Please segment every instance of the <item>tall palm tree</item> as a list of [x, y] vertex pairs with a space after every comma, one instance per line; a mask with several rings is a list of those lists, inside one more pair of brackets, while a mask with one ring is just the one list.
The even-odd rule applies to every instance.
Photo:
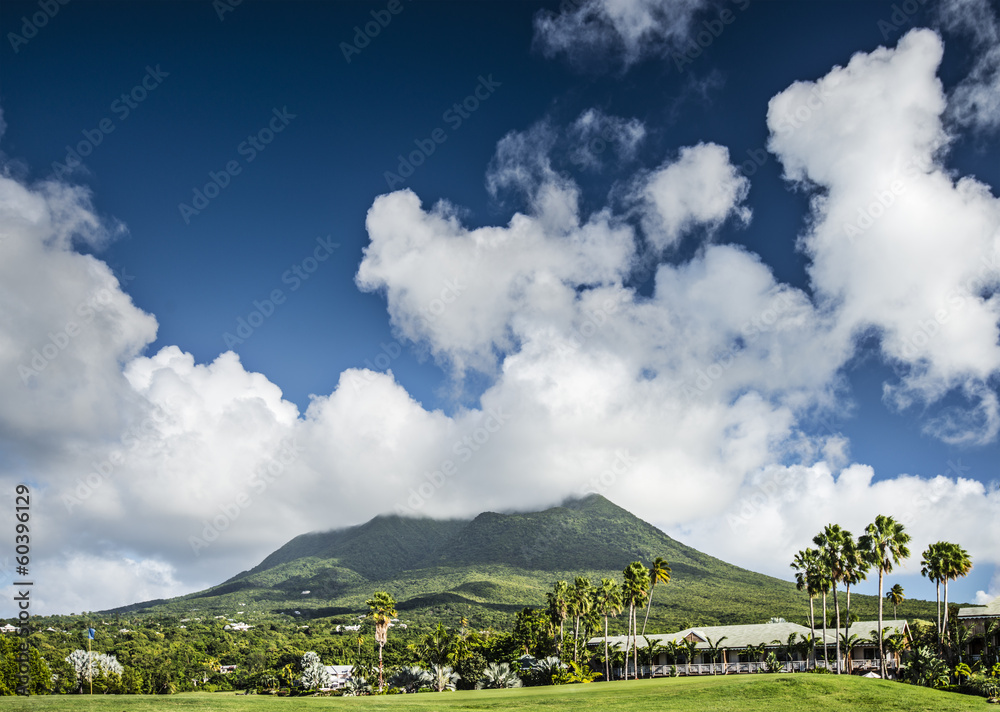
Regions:
[[839, 634], [841, 624], [837, 584], [844, 581], [846, 573], [850, 570], [854, 547], [852, 534], [837, 524], [829, 524], [812, 540], [820, 549], [833, 588], [837, 635], [835, 635], [836, 647], [837, 674], [841, 674], [841, 650]]
[[941, 622], [941, 599], [940, 594], [941, 584], [944, 578], [945, 558], [945, 553], [948, 546], [947, 542], [938, 542], [930, 545], [922, 554], [921, 567], [921, 574], [936, 583], [936, 598], [937, 610], [936, 631], [940, 649], [942, 627]]
[[572, 613], [574, 620], [574, 640], [573, 661], [578, 663], [579, 637], [580, 620], [590, 613], [593, 603], [592, 595], [593, 585], [588, 578], [580, 576], [575, 579], [573, 588], [569, 590], [568, 601], [568, 610]]
[[398, 615], [395, 607], [396, 603], [392, 596], [384, 591], [378, 591], [365, 603], [369, 608], [369, 617], [373, 620], [375, 627], [375, 637], [379, 647], [379, 689], [383, 689], [384, 684], [383, 677], [383, 649], [387, 642], [388, 635], [391, 619]]
[[[636, 646], [637, 623], [636, 610], [637, 604], [643, 600], [647, 594], [650, 585], [648, 569], [640, 562], [636, 561], [628, 565], [623, 571], [624, 581], [623, 589], [625, 602], [629, 608], [629, 615], [630, 621], [629, 626], [632, 636], [632, 643], [635, 669], [634, 674], [636, 680], [638, 676], [638, 656]], [[627, 680], [627, 656], [628, 648], [626, 648], [626, 664], [625, 671]]]
[[550, 613], [554, 621], [557, 621], [559, 625], [559, 643], [557, 647], [557, 651], [560, 658], [562, 657], [562, 651], [564, 639], [564, 630], [563, 623], [568, 614], [569, 592], [569, 587], [566, 581], [559, 581], [555, 582], [553, 590], [547, 594]]
[[860, 548], [869, 563], [878, 570], [878, 635], [880, 672], [883, 679], [888, 675], [885, 659], [884, 638], [882, 634], [883, 624], [883, 583], [885, 574], [892, 572], [894, 566], [910, 556], [908, 545], [911, 539], [910, 535], [905, 532], [903, 524], [890, 517], [881, 514], [876, 516], [875, 521], [869, 524], [859, 542]]
[[822, 598], [823, 616], [823, 648], [825, 669], [829, 669], [828, 643], [828, 636], [827, 629], [829, 617], [827, 611], [827, 598], [833, 584], [825, 559], [820, 555], [816, 561], [815, 580], [814, 584]]
[[844, 558], [845, 564], [844, 568], [843, 581], [846, 587], [846, 614], [845, 629], [849, 633], [852, 620], [851, 615], [851, 586], [859, 583], [867, 577], [867, 572], [871, 565], [866, 559], [857, 542], [851, 537], [848, 541]]
[[905, 599], [904, 590], [902, 586], [897, 583], [888, 592], [885, 597], [894, 607], [894, 619], [898, 619], [898, 605], [902, 603]]
[[656, 557], [649, 571], [650, 585], [642, 633], [644, 636], [649, 614], [655, 585], [659, 582], [666, 584], [670, 583], [672, 571], [666, 560], [662, 557]]
[[796, 585], [798, 590], [804, 590], [808, 593], [811, 634], [815, 637], [814, 602], [815, 597], [819, 595], [818, 566], [820, 551], [808, 547], [797, 552], [790, 566], [796, 571]]
[[943, 610], [944, 618], [942, 622], [942, 637], [947, 636], [948, 622], [948, 584], [950, 580], [957, 580], [957, 578], [966, 576], [972, 570], [972, 562], [967, 551], [963, 548], [956, 544], [948, 543], [945, 553], [943, 573], [944, 577], [944, 601]]
[[623, 608], [621, 588], [616, 580], [609, 578], [602, 578], [600, 586], [595, 590], [595, 609], [604, 617], [605, 679], [610, 681], [610, 666], [608, 646], [608, 616], [617, 616]]

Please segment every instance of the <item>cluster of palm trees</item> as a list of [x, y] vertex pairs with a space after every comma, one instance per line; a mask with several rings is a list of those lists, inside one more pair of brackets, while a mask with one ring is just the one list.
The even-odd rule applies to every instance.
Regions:
[[[826, 642], [827, 610], [827, 595], [833, 593], [836, 625], [836, 671], [842, 673], [841, 641], [850, 642], [850, 591], [852, 586], [867, 578], [869, 571], [875, 569], [878, 574], [878, 628], [873, 639], [878, 639], [881, 674], [887, 676], [885, 637], [883, 630], [883, 604], [886, 599], [896, 608], [904, 599], [902, 587], [897, 584], [883, 597], [884, 577], [911, 554], [908, 546], [912, 538], [905, 530], [904, 525], [890, 516], [880, 514], [864, 529], [864, 534], [857, 538], [837, 524], [829, 524], [813, 538], [814, 548], [806, 548], [796, 553], [791, 564], [796, 573], [797, 588], [808, 592], [810, 608], [810, 626], [815, 637], [814, 599], [821, 596], [823, 609], [824, 658], [828, 666], [829, 660]], [[945, 635], [947, 624], [947, 583], [967, 574], [973, 568], [968, 553], [957, 544], [940, 542], [931, 545], [923, 554], [922, 573], [938, 585], [938, 640]], [[839, 585], [845, 586], [847, 628], [842, 633], [839, 596]], [[943, 582], [945, 589], [945, 615], [942, 623], [940, 599], [940, 587]]]
[[[941, 541], [930, 545], [922, 555], [921, 566], [921, 574], [936, 583], [937, 611], [937, 633], [939, 642], [946, 638], [948, 627], [948, 611], [947, 607], [949, 582], [965, 576], [972, 570], [972, 562], [967, 552], [956, 544]], [[942, 582], [944, 586], [944, 603], [942, 616], [941, 590]]]
[[[668, 584], [671, 579], [671, 569], [664, 557], [656, 557], [649, 569], [640, 561], [631, 562], [624, 570], [622, 583], [612, 578], [603, 578], [597, 587], [587, 577], [577, 577], [571, 587], [566, 581], [558, 581], [547, 595], [549, 616], [554, 626], [558, 625], [559, 635], [557, 650], [559, 656], [564, 657], [565, 622], [568, 618], [573, 623], [573, 663], [578, 662], [582, 638], [583, 644], [598, 627], [603, 617], [605, 678], [610, 680], [610, 659], [608, 647], [608, 619], [628, 609], [628, 632], [625, 639], [632, 641], [625, 647], [626, 677], [628, 653], [632, 650], [636, 676], [638, 672], [638, 654], [636, 638], [644, 635], [656, 583]], [[640, 633], [638, 623], [638, 610], [645, 606], [644, 622]], [[580, 636], [582, 623], [584, 635]]]

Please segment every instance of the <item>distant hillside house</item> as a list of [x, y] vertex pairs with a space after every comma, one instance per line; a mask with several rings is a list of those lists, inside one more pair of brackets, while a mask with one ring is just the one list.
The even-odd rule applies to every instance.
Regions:
[[19, 628], [9, 624], [0, 627], [0, 632], [7, 633], [18, 632]]
[[233, 631], [244, 632], [249, 630], [252, 626], [249, 625], [243, 622], [236, 622], [238, 623], [227, 624], [224, 626], [224, 630], [229, 631]]
[[1000, 597], [996, 597], [992, 602], [985, 606], [981, 606], [961, 608], [958, 613], [958, 622], [971, 628], [970, 632], [974, 639], [970, 646], [970, 653], [975, 661], [980, 659], [985, 643], [984, 635], [987, 629], [993, 622], [1000, 620]]
[[[785, 672], [801, 672], [824, 666], [822, 629], [816, 631], [816, 648], [808, 656], [800, 644], [811, 636], [809, 627], [782, 621], [762, 624], [721, 626], [704, 626], [685, 629], [671, 634], [651, 634], [637, 637], [641, 676], [669, 675], [673, 667], [679, 675], [728, 674], [759, 672], [765, 669], [765, 660], [771, 652], [775, 652]], [[860, 642], [849, 653], [842, 651], [842, 656], [852, 672], [879, 671], [878, 646], [872, 639], [878, 627], [877, 621], [855, 622], [850, 628], [850, 635], [857, 636]], [[898, 631], [909, 637], [906, 620], [883, 620], [883, 628], [886, 637]], [[830, 670], [836, 670], [835, 648], [836, 642], [835, 630], [828, 627], [826, 639], [829, 647]], [[683, 645], [690, 642], [695, 643], [695, 653], [690, 662], [683, 647], [674, 655], [663, 647], [672, 644]], [[624, 650], [627, 644], [631, 647], [631, 638], [626, 636], [608, 636], [608, 643], [613, 649]], [[651, 670], [644, 652], [647, 646], [659, 647]], [[603, 651], [604, 637], [593, 637], [586, 644]], [[887, 665], [892, 672], [898, 669], [900, 661], [887, 654]], [[631, 652], [628, 667], [630, 676], [634, 668]], [[619, 667], [612, 675], [622, 678], [624, 671]], [[750, 647], [763, 649], [763, 654], [748, 651]], [[793, 637], [795, 645], [789, 650], [787, 641]]]
[[322, 688], [323, 691], [341, 689], [351, 678], [352, 665], [329, 665], [325, 667], [330, 676], [331, 682], [330, 686]]
[[219, 670], [219, 674], [231, 674], [237, 671], [237, 665], [220, 665]]

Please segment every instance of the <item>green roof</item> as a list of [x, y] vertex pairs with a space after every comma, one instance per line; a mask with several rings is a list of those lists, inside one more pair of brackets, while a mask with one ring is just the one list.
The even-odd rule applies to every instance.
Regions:
[[989, 617], [1000, 616], [1000, 595], [991, 602], [985, 606], [969, 607], [960, 609], [958, 615], [959, 618], [970, 617]]

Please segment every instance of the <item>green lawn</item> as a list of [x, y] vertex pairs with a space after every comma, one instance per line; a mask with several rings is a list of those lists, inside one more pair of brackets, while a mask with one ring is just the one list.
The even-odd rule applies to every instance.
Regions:
[[991, 710], [984, 698], [935, 691], [887, 681], [806, 674], [784, 674], [648, 680], [505, 690], [352, 698], [280, 698], [229, 693], [190, 693], [171, 696], [77, 696], [16, 698], [0, 697], [0, 709], [55, 712], [86, 709], [104, 712], [177, 710], [194, 712], [219, 710], [237, 712], [335, 708], [362, 712], [386, 710], [401, 712], [408, 710], [490, 710], [571, 709], [575, 712], [615, 710], [645, 712], [665, 710], [683, 712], [821, 712], [825, 710], [849, 710], [853, 712], [919, 712], [923, 710]]

